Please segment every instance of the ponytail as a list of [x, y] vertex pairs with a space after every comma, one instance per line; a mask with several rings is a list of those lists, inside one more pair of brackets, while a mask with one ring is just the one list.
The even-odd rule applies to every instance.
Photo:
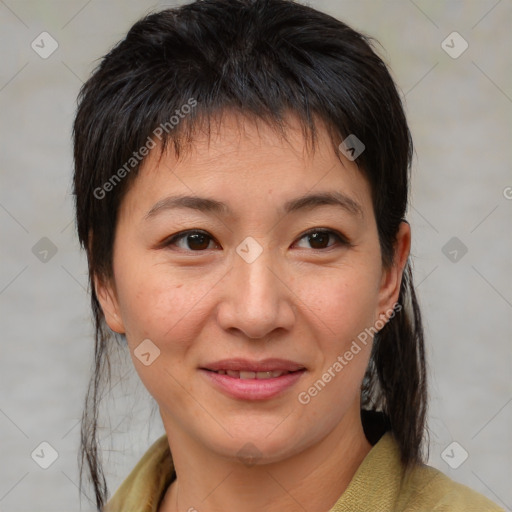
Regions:
[[425, 426], [428, 400], [424, 340], [424, 335], [420, 310], [414, 289], [410, 262], [404, 270], [398, 301], [402, 308], [375, 336], [369, 364], [362, 384], [362, 408], [383, 411], [386, 421], [400, 448], [402, 462], [407, 469], [416, 463], [424, 461], [423, 446], [426, 431]]

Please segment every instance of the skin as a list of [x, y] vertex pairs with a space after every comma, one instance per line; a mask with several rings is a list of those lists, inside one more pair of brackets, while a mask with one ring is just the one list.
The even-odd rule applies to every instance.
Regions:
[[[388, 269], [383, 267], [369, 184], [353, 162], [334, 152], [325, 128], [319, 123], [319, 145], [313, 154], [307, 153], [298, 123], [290, 116], [286, 141], [269, 127], [228, 114], [210, 136], [199, 132], [192, 148], [177, 160], [172, 152], [151, 152], [121, 204], [114, 245], [113, 280], [96, 279], [96, 291], [110, 329], [126, 335], [136, 372], [159, 406], [178, 478], [169, 488], [158, 512], [280, 511], [329, 510], [340, 497], [371, 447], [364, 435], [360, 418], [360, 388], [371, 350], [371, 341], [305, 406], [298, 401], [299, 392], [307, 391], [348, 348], [356, 337], [394, 307], [398, 297], [402, 274], [410, 249], [410, 225], [402, 223], [396, 238], [394, 263]], [[261, 402], [230, 398], [216, 389], [199, 369], [205, 363], [234, 357], [258, 360], [273, 357], [301, 362], [307, 369], [296, 384], [278, 396]], [[184, 208], [161, 209], [147, 220], [144, 216], [160, 199], [179, 194], [207, 197], [227, 203], [233, 214]], [[285, 202], [307, 194], [340, 191], [359, 205], [360, 213], [353, 213], [338, 205], [323, 205], [284, 214], [281, 209]], [[249, 264], [236, 253], [236, 248], [248, 235], [261, 244], [262, 254]], [[134, 355], [135, 348], [147, 338], [160, 349], [160, 355], [147, 367]], [[342, 243], [334, 234], [313, 243], [304, 233], [313, 228], [329, 229], [346, 237], [350, 244]], [[204, 230], [211, 238], [185, 238], [165, 245], [171, 236], [188, 229]], [[238, 452], [249, 442], [258, 452], [253, 464], [246, 464]]]

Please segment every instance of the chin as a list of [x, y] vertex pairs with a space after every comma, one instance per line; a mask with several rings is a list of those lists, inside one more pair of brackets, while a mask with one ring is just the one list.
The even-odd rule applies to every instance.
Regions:
[[222, 437], [204, 439], [204, 445], [208, 445], [212, 451], [224, 457], [237, 460], [248, 466], [275, 463], [293, 455], [310, 445], [306, 440], [298, 438], [299, 429], [281, 428], [276, 429], [274, 424], [273, 429], [259, 429], [257, 425], [253, 424], [239, 425], [237, 429], [228, 429], [229, 434], [223, 431]]

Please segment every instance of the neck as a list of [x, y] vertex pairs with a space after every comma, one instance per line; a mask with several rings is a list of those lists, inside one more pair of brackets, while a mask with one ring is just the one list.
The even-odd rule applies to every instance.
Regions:
[[227, 510], [240, 510], [246, 512], [294, 512], [302, 510], [328, 511], [343, 493], [361, 463], [372, 447], [365, 437], [357, 408], [356, 414], [347, 415], [330, 434], [315, 444], [284, 460], [268, 464], [245, 465], [237, 460], [228, 459], [206, 449], [172, 423], [164, 420], [177, 477], [168, 489], [158, 512], [223, 512]]

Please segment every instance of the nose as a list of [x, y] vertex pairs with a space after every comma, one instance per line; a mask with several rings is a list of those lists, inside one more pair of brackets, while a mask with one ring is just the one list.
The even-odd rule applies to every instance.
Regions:
[[249, 263], [236, 254], [234, 258], [233, 266], [223, 282], [224, 288], [221, 301], [217, 309], [218, 324], [226, 331], [242, 333], [247, 337], [253, 339], [269, 338], [277, 330], [290, 330], [295, 322], [295, 309], [293, 305], [293, 294], [286, 282], [286, 277], [279, 270], [279, 265], [274, 261], [269, 251], [265, 250], [256, 260]]

